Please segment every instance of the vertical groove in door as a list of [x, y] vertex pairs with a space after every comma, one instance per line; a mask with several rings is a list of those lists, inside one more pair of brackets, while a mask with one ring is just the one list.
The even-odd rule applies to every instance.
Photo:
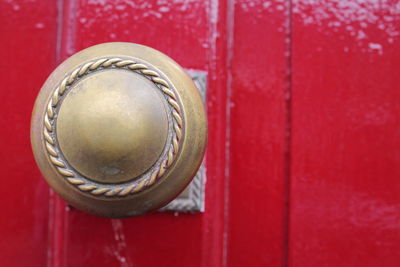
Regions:
[[[61, 246], [63, 237], [63, 228], [61, 224], [62, 223], [60, 211], [60, 204], [62, 205], [61, 201], [52, 189], [49, 189], [49, 211], [48, 232], [47, 265], [49, 267], [61, 267], [62, 265], [60, 261], [62, 250]], [[61, 46], [63, 29], [63, 18], [64, 0], [57, 0], [57, 16], [56, 21], [57, 25], [56, 34], [56, 41], [54, 49], [55, 56], [54, 65], [57, 66], [61, 61]]]
[[207, 53], [208, 87], [208, 99], [207, 103], [209, 124], [209, 139], [207, 160], [213, 163], [208, 165], [207, 171], [210, 175], [206, 189], [206, 211], [203, 216], [204, 229], [211, 229], [202, 232], [202, 248], [203, 250], [201, 266], [207, 267], [212, 266], [218, 267], [226, 265], [227, 231], [229, 198], [228, 194], [229, 188], [229, 147], [230, 143], [229, 136], [229, 103], [227, 78], [229, 71], [227, 67], [228, 60], [227, 33], [229, 18], [228, 10], [230, 0], [208, 0], [208, 36], [209, 48]]
[[50, 204], [49, 205], [49, 245], [47, 257], [48, 257], [47, 263], [48, 267], [62, 267], [66, 264], [64, 264], [65, 241], [64, 243], [65, 227], [65, 218], [66, 214], [65, 209], [65, 202], [51, 190], [49, 197]]
[[[48, 230], [49, 234], [47, 260], [47, 267], [62, 267], [66, 266], [65, 258], [67, 246], [65, 236], [67, 233], [67, 219], [69, 207], [66, 204], [59, 196], [50, 189], [49, 200], [49, 217]], [[69, 56], [74, 53], [74, 40], [76, 20], [76, 0], [57, 0], [57, 21], [56, 44], [54, 49], [55, 57], [55, 66], [59, 65], [64, 60]]]
[[228, 243], [229, 237], [228, 233], [229, 225], [229, 218], [230, 196], [229, 192], [230, 184], [230, 153], [231, 131], [231, 107], [232, 99], [231, 101], [232, 91], [232, 60], [233, 56], [234, 34], [234, 22], [235, 0], [226, 0], [226, 123], [225, 156], [225, 182], [224, 187], [225, 191], [224, 198], [224, 220], [223, 243], [223, 265], [224, 267], [228, 266]]
[[284, 229], [283, 254], [283, 267], [289, 267], [290, 222], [290, 210], [291, 176], [291, 164], [292, 158], [291, 154], [292, 132], [292, 0], [287, 0], [286, 9], [287, 9], [286, 20], [286, 50], [285, 55], [287, 59], [287, 84], [284, 95], [285, 96], [286, 112], [286, 121], [285, 142], [284, 163], [285, 161], [284, 172], [285, 185], [284, 198], [284, 220], [283, 225]]

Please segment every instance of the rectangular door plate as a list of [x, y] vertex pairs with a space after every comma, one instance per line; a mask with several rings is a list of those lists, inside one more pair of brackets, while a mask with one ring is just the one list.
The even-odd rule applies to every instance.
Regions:
[[[206, 159], [204, 158], [202, 163], [195, 177], [192, 181], [181, 194], [167, 205], [161, 209], [161, 211], [178, 212], [204, 212], [205, 187], [206, 177]], [[198, 88], [204, 102], [206, 104], [207, 78], [207, 73], [203, 71], [186, 69], [187, 72], [191, 77]]]

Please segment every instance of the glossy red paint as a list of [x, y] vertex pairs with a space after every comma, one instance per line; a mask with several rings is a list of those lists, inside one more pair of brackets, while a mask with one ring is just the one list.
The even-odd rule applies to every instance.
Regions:
[[226, 8], [223, 3], [200, 1], [177, 1], [173, 2], [151, 1], [132, 2], [128, 1], [83, 1], [65, 1], [64, 10], [63, 56], [67, 56], [89, 46], [103, 42], [122, 41], [139, 43], [153, 47], [169, 55], [184, 67], [208, 71], [209, 75], [208, 87], [209, 139], [207, 158], [207, 172], [208, 180], [206, 210], [205, 214], [185, 214], [157, 213], [142, 217], [123, 220], [113, 220], [100, 218], [84, 214], [77, 210], [69, 209], [58, 216], [64, 218], [64, 225], [58, 228], [58, 236], [65, 238], [54, 246], [54, 254], [61, 254], [62, 258], [56, 263], [60, 266], [135, 266], [209, 266], [219, 266], [223, 265], [224, 234], [225, 154], [226, 118], [226, 41], [225, 32]]
[[286, 41], [288, 34], [288, 6], [280, 1], [236, 1], [234, 9], [234, 27], [232, 39], [231, 66], [230, 110], [230, 156], [228, 233], [227, 252], [228, 259], [227, 266], [286, 266], [286, 236], [287, 226], [285, 222], [287, 214], [286, 200], [287, 196], [287, 177], [286, 162], [287, 140], [286, 136], [287, 124], [287, 105], [285, 96], [289, 91], [287, 45]]
[[[400, 62], [400, 10], [396, 1], [356, 1], [208, 0], [140, 1], [118, 0], [70, 0], [48, 1], [21, 0], [6, 1], [0, 5], [0, 24], [3, 40], [0, 44], [0, 76], [3, 83], [0, 124], [2, 128], [1, 164], [3, 176], [1, 180], [0, 193], [3, 208], [0, 218], [0, 266], [51, 266], [56, 267], [79, 266], [177, 266], [228, 267], [251, 266], [289, 267], [354, 266], [398, 266], [400, 262], [400, 182], [400, 133], [399, 129], [400, 93], [397, 73]], [[201, 214], [155, 213], [141, 217], [123, 220], [111, 220], [88, 215], [69, 207], [57, 196], [48, 194], [48, 188], [35, 166], [29, 143], [29, 121], [33, 103], [40, 86], [57, 63], [79, 50], [95, 44], [113, 41], [127, 41], [149, 45], [169, 55], [186, 68], [208, 71], [207, 105], [209, 124], [209, 140], [207, 159], [206, 211]]]
[[7, 2], [3, 1], [0, 5], [1, 40], [0, 45], [0, 78], [2, 85], [0, 92], [1, 103], [0, 108], [1, 145], [0, 154], [1, 177], [0, 194], [1, 201], [0, 226], [0, 266], [45, 266], [47, 259], [48, 195], [49, 188], [40, 176], [31, 152], [29, 134], [30, 115], [37, 92], [43, 82], [55, 66], [56, 26], [56, 7], [54, 3], [33, 3], [29, 1]]
[[400, 11], [397, 1], [342, 1], [335, 3], [331, 1], [295, 1], [294, 6], [292, 37], [293, 78], [292, 83], [292, 173], [290, 227], [290, 267], [309, 266], [399, 266], [400, 262], [400, 137], [400, 92], [398, 71], [400, 67]]
[[[66, 212], [66, 226], [59, 235], [65, 237], [64, 243], [56, 246], [65, 249], [62, 263], [77, 266], [88, 264], [137, 264], [141, 266], [155, 266], [160, 264], [160, 257], [166, 266], [213, 266], [250, 264], [254, 266], [281, 266], [285, 261], [285, 212], [286, 182], [285, 175], [286, 109], [287, 73], [286, 40], [288, 23], [286, 6], [278, 2], [269, 7], [261, 2], [254, 5], [243, 2], [232, 3], [199, 1], [170, 3], [146, 2], [139, 4], [128, 4], [124, 1], [113, 1], [91, 2], [81, 1], [77, 4], [69, 1], [66, 5], [64, 44], [63, 53], [67, 56], [83, 48], [98, 43], [110, 41], [122, 41], [137, 42], [154, 47], [168, 54], [185, 67], [209, 71], [208, 87], [209, 143], [207, 158], [207, 172], [208, 178], [206, 212], [201, 215], [181, 215], [177, 218], [170, 214], [156, 214], [129, 220], [111, 220], [92, 217], [73, 210]], [[270, 157], [264, 168], [258, 168], [258, 158], [271, 153], [277, 156]], [[257, 112], [264, 111], [262, 118], [254, 119], [246, 110], [255, 108]], [[227, 145], [231, 142], [230, 165], [226, 166], [224, 162]], [[269, 75], [260, 79], [252, 75], [266, 70]], [[260, 38], [266, 29], [270, 29], [273, 34]], [[252, 64], [261, 52], [264, 56], [256, 64]], [[231, 118], [226, 119], [227, 108], [232, 109]], [[260, 128], [260, 119], [270, 121]], [[247, 23], [248, 14], [257, 15]], [[248, 228], [249, 219], [255, 223], [254, 227]], [[260, 93], [265, 96], [265, 101], [259, 101]], [[252, 183], [243, 184], [243, 179], [252, 180]], [[94, 238], [93, 231], [103, 233]], [[264, 46], [272, 48], [265, 54]], [[226, 107], [226, 101], [232, 101], [232, 105]], [[158, 251], [155, 258], [151, 251]], [[271, 103], [266, 110], [265, 102]], [[74, 257], [84, 251], [81, 257]], [[265, 180], [266, 175], [272, 179]], [[200, 21], [208, 21], [207, 25]], [[243, 154], [251, 155], [243, 158]], [[228, 172], [229, 166], [234, 168]]]

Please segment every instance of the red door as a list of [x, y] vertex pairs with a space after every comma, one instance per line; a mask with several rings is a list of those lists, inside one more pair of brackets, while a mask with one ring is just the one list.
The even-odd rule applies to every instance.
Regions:
[[[400, 68], [400, 7], [397, 1], [385, 0], [328, 1], [284, 0], [257, 1], [179, 0], [174, 1], [82, 0], [27, 0], [13, 1], [5, 0], [0, 3], [0, 74], [2, 85], [0, 92], [1, 158], [0, 199], [3, 207], [0, 217], [0, 266], [142, 266], [268, 266], [272, 267], [371, 266], [400, 266], [400, 87], [397, 73]], [[207, 105], [209, 125], [209, 140], [206, 161], [207, 177], [204, 212], [191, 214], [159, 212], [141, 217], [121, 220], [100, 218], [83, 213], [68, 206], [50, 191], [34, 162], [29, 139], [30, 116], [35, 98], [45, 79], [60, 62], [72, 54], [91, 45], [113, 41], [125, 41], [148, 45], [165, 53], [187, 68], [207, 72]]]

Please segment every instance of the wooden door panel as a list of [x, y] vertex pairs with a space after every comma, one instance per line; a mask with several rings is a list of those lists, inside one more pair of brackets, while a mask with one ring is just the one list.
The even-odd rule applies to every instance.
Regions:
[[[2, 37], [0, 44], [0, 76], [3, 83], [0, 121], [2, 128], [1, 164], [3, 177], [0, 192], [3, 207], [0, 223], [0, 261], [2, 266], [142, 266], [233, 266], [309, 267], [332, 266], [397, 266], [399, 261], [400, 183], [400, 149], [399, 131], [400, 93], [396, 72], [399, 68], [400, 17], [398, 4], [394, 1], [329, 1], [167, 0], [136, 1], [118, 0], [30, 0], [10, 1], [0, 2], [0, 21]], [[207, 72], [207, 108], [209, 127], [205, 212], [196, 214], [156, 213], [137, 218], [114, 220], [97, 217], [75, 210], [49, 191], [34, 162], [29, 143], [29, 121], [34, 99], [44, 81], [56, 64], [76, 52], [94, 44], [116, 41], [136, 42], [153, 47], [169, 55], [185, 68], [201, 70]]]
[[290, 266], [398, 266], [400, 261], [399, 247], [400, 241], [400, 149], [399, 129], [400, 95], [398, 73], [400, 66], [400, 41], [398, 34], [400, 20], [397, 5], [394, 1], [376, 1], [356, 2], [351, 7], [345, 4], [336, 6], [327, 1], [311, 3], [296, 1], [294, 8], [292, 43], [293, 47], [292, 126], [292, 173], [290, 229]]
[[235, 1], [233, 28], [231, 39], [231, 74], [230, 99], [230, 161], [229, 180], [226, 186], [229, 187], [227, 266], [286, 266], [287, 207], [286, 202], [288, 177], [287, 166], [287, 152], [288, 146], [286, 133], [288, 125], [287, 98], [289, 82], [287, 53], [289, 48], [286, 41], [288, 36], [288, 5], [279, 1]]
[[[224, 179], [226, 94], [225, 89], [225, 38], [221, 36], [217, 38], [218, 32], [224, 26], [218, 25], [221, 13], [225, 17], [225, 8], [206, 1], [177, 1], [173, 3], [158, 1], [139, 1], [135, 3], [124, 1], [69, 1], [65, 3], [63, 54], [67, 56], [89, 46], [103, 42], [120, 41], [135, 42], [153, 47], [169, 55], [184, 67], [207, 71], [210, 78], [208, 82], [209, 142], [207, 157], [207, 188], [206, 212], [202, 214], [187, 214], [157, 213], [141, 217], [123, 220], [113, 220], [95, 217], [70, 208], [58, 216], [63, 218], [64, 224], [57, 227], [63, 239], [61, 245], [55, 244], [55, 254], [62, 254], [62, 259], [57, 263], [61, 266], [133, 266], [206, 266], [218, 266], [222, 265], [224, 213]], [[65, 211], [61, 204], [60, 210]]]
[[[220, 266], [226, 264], [239, 267], [250, 259], [252, 266], [262, 266], [267, 263], [271, 266], [280, 266], [284, 263], [286, 232], [285, 178], [286, 120], [287, 61], [285, 40], [287, 33], [287, 7], [278, 1], [268, 6], [259, 1], [255, 7], [244, 2], [233, 3], [198, 1], [178, 1], [174, 3], [155, 1], [132, 4], [124, 1], [70, 1], [65, 4], [63, 54], [67, 56], [90, 45], [111, 41], [125, 41], [141, 43], [159, 49], [172, 57], [185, 67], [208, 71], [208, 84], [209, 146], [207, 156], [206, 212], [202, 214], [176, 216], [169, 213], [157, 214], [126, 220], [112, 220], [93, 217], [72, 209], [58, 215], [65, 224], [57, 226], [63, 239], [62, 244], [54, 244], [55, 254], [63, 255], [60, 264], [79, 266], [90, 264], [157, 266], [162, 258], [163, 266]], [[230, 141], [233, 145], [230, 153], [232, 172], [226, 173], [225, 154]], [[251, 115], [247, 109], [265, 110], [262, 118]], [[257, 154], [262, 157], [270, 153], [277, 155], [259, 164]], [[227, 101], [231, 101], [232, 115], [226, 121]], [[259, 119], [270, 120], [260, 128]], [[258, 77], [253, 73], [261, 73], [266, 71], [270, 74]], [[248, 23], [248, 14], [258, 14]], [[263, 36], [264, 30], [271, 30], [271, 36]], [[260, 102], [260, 94], [265, 98]], [[64, 211], [62, 205], [57, 210]], [[271, 47], [265, 52], [265, 46]], [[251, 64], [258, 58], [257, 64]], [[250, 156], [243, 158], [244, 153]]]
[[56, 7], [55, 3], [33, 3], [29, 1], [7, 2], [1, 1], [0, 8], [1, 39], [0, 46], [0, 78], [2, 85], [0, 92], [1, 103], [0, 107], [1, 147], [0, 152], [1, 180], [0, 193], [1, 199], [0, 232], [0, 266], [45, 266], [47, 258], [48, 196], [49, 188], [40, 175], [33, 158], [30, 146], [29, 130], [30, 126], [30, 116], [37, 93], [44, 80], [50, 73], [55, 66], [56, 55], [55, 51], [57, 26]]

